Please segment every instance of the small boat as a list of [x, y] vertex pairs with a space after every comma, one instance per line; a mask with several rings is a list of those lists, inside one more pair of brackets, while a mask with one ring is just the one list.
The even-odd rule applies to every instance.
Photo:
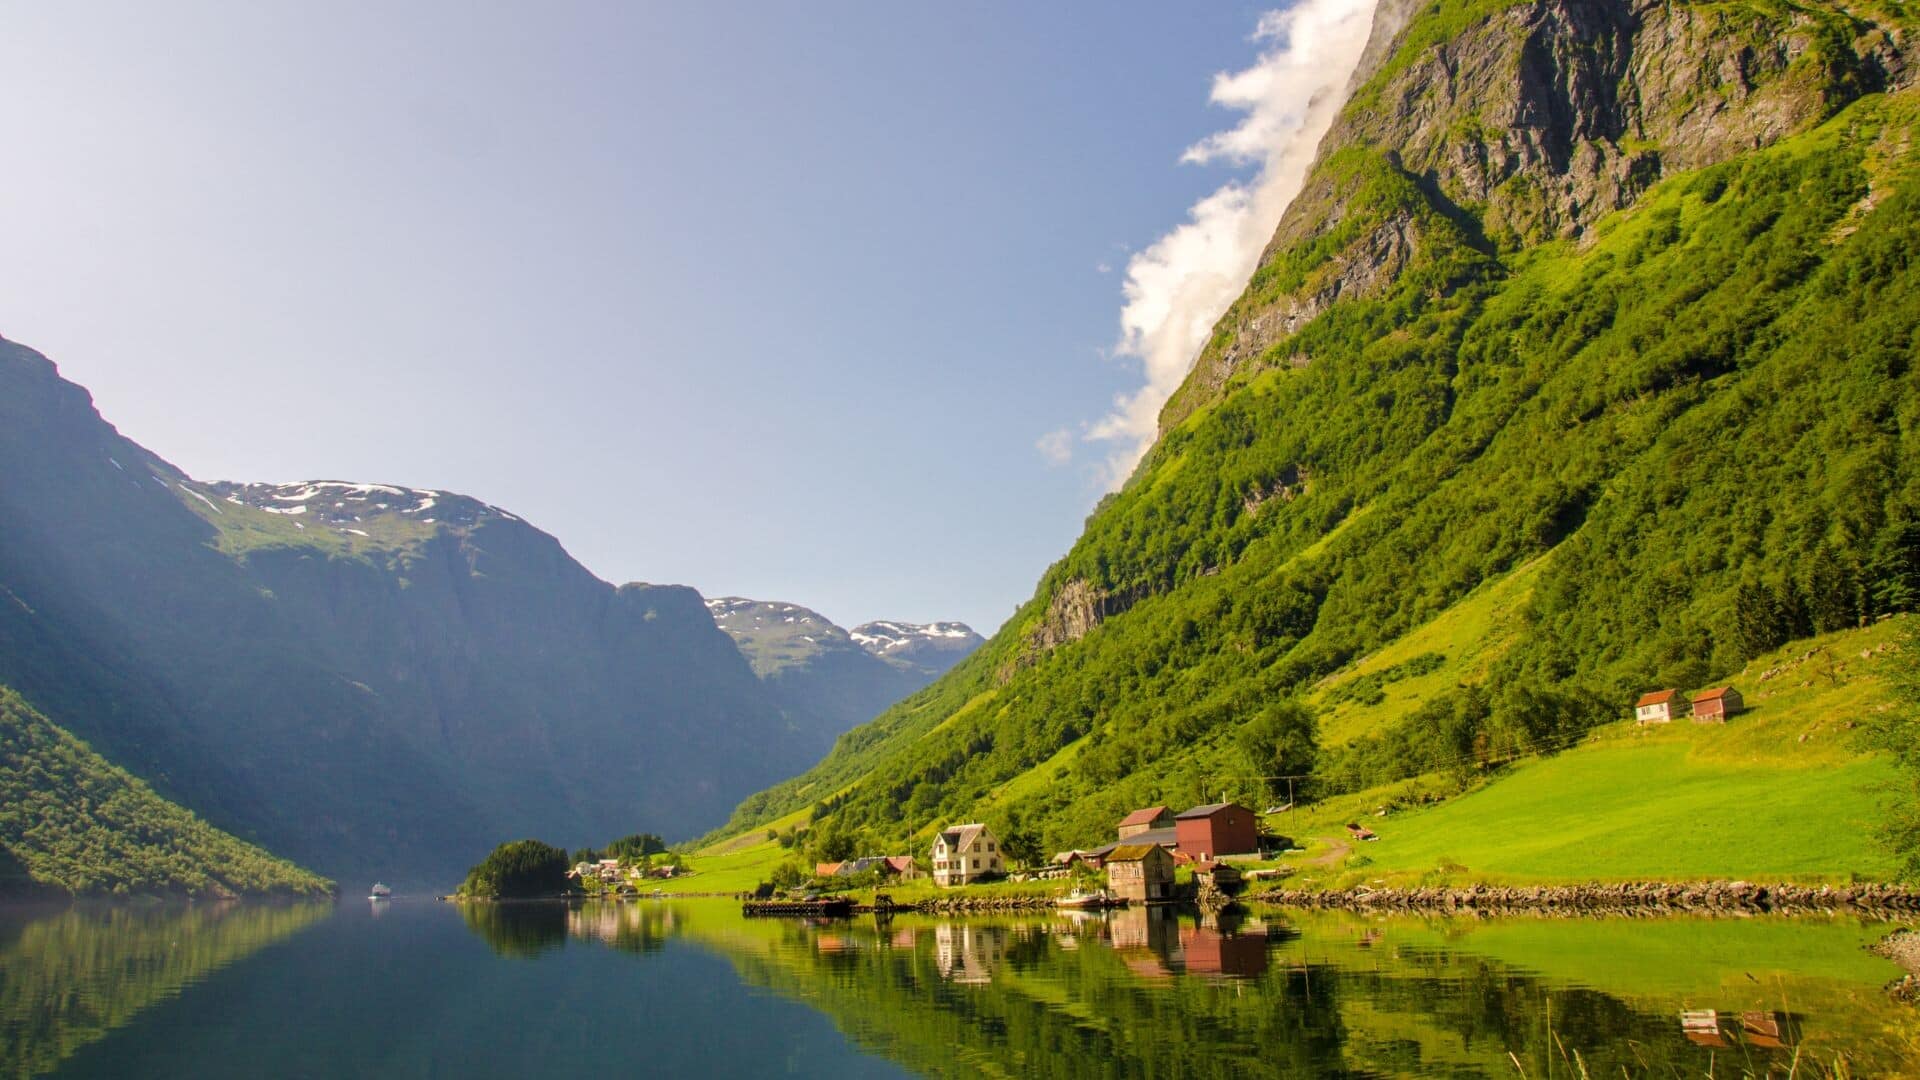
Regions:
[[1056, 906], [1070, 910], [1096, 910], [1124, 906], [1125, 901], [1109, 890], [1103, 889], [1085, 892], [1076, 888], [1071, 894], [1055, 899]]
[[381, 883], [376, 883], [371, 887], [369, 899], [373, 901], [386, 901], [390, 899], [393, 891], [387, 886]]

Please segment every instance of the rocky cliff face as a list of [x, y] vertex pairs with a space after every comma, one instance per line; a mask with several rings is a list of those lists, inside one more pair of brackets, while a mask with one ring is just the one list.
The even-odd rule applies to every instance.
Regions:
[[1454, 260], [1431, 284], [1440, 293], [1497, 268], [1500, 256], [1545, 240], [1582, 238], [1596, 219], [1626, 207], [1667, 174], [1708, 166], [1806, 129], [1860, 96], [1909, 86], [1920, 73], [1920, 42], [1911, 30], [1877, 21], [1869, 5], [1708, 4], [1618, 0], [1452, 1], [1441, 4], [1384, 3], [1348, 105], [1323, 142], [1320, 162], [1278, 226], [1245, 295], [1230, 309], [1162, 418], [1163, 431], [1221, 394], [1231, 379], [1268, 367], [1311, 363], [1287, 339], [1338, 300], [1371, 297], [1439, 248], [1464, 248], [1487, 258]]
[[438, 885], [505, 835], [538, 835], [573, 845], [640, 830], [683, 836], [712, 826], [741, 794], [801, 769], [817, 755], [817, 743], [791, 727], [693, 589], [597, 581], [551, 537], [502, 509], [445, 492], [340, 482], [264, 485], [201, 484], [115, 432], [43, 356], [0, 342], [0, 581], [0, 679], [114, 760], [223, 827], [340, 878], [369, 873]]

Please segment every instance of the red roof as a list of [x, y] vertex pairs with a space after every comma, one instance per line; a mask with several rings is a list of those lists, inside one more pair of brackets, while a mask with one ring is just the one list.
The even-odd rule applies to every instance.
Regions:
[[1670, 689], [1644, 694], [1636, 703], [1636, 708], [1669, 702], [1676, 695], [1677, 691]]
[[897, 873], [905, 874], [913, 871], [913, 859], [909, 856], [885, 857], [884, 862]]
[[1718, 700], [1734, 689], [1729, 686], [1704, 690], [1697, 694], [1693, 699], [1696, 703], [1705, 700]]
[[835, 875], [843, 864], [840, 862], [822, 862], [816, 864], [815, 877], [830, 877]]
[[1149, 825], [1170, 811], [1166, 806], [1155, 806], [1136, 810], [1126, 816], [1118, 823], [1118, 827], [1126, 827], [1136, 825]]

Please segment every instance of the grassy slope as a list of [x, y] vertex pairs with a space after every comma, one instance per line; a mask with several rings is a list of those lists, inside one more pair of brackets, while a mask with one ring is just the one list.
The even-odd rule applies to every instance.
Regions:
[[[1886, 759], [1861, 755], [1852, 730], [1862, 712], [1888, 706], [1886, 676], [1899, 626], [1897, 621], [1795, 644], [1755, 661], [1729, 680], [1747, 689], [1751, 710], [1724, 726], [1682, 723], [1641, 729], [1628, 720], [1596, 731], [1581, 745], [1554, 756], [1521, 762], [1469, 794], [1434, 805], [1375, 818], [1374, 808], [1420, 799], [1421, 783], [1397, 785], [1335, 800], [1297, 815], [1275, 815], [1271, 827], [1309, 842], [1303, 878], [1317, 885], [1347, 885], [1362, 881], [1471, 880], [1536, 883], [1590, 880], [1736, 878], [1812, 880], [1882, 879], [1893, 871], [1893, 860], [1873, 835], [1892, 770]], [[1361, 819], [1383, 838], [1352, 848], [1371, 863], [1348, 865], [1343, 824]]]
[[211, 826], [188, 811], [159, 797], [145, 784], [101, 758], [84, 743], [42, 717], [11, 691], [0, 687], [0, 845], [33, 884], [76, 894], [186, 894], [205, 897], [246, 893], [321, 897], [331, 891], [331, 883]]

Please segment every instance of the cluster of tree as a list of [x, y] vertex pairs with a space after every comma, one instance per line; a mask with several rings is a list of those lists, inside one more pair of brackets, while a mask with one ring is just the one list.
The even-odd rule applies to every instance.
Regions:
[[460, 895], [485, 898], [537, 898], [563, 895], [571, 891], [567, 874], [571, 867], [566, 850], [536, 840], [528, 839], [501, 844], [478, 864], [471, 868], [459, 890]]
[[161, 895], [224, 896], [244, 893], [323, 897], [332, 891], [332, 883], [213, 827], [189, 811], [160, 797], [146, 784], [103, 759], [86, 744], [42, 716], [11, 690], [0, 686], [0, 891], [18, 892], [53, 889], [76, 895]]
[[[1920, 594], [1920, 475], [1905, 433], [1919, 425], [1920, 184], [1904, 172], [1875, 183], [1876, 212], [1852, 217], [1869, 189], [1865, 157], [1879, 124], [1901, 122], [1868, 98], [1826, 128], [1658, 186], [1586, 247], [1547, 247], [1497, 267], [1437, 222], [1402, 278], [1376, 295], [1338, 302], [1237, 375], [1233, 390], [1168, 431], [1126, 487], [1095, 511], [1082, 538], [992, 642], [941, 681], [844, 739], [817, 769], [742, 804], [733, 829], [813, 805], [809, 792], [844, 792], [820, 807], [837, 830], [896, 838], [937, 820], [967, 820], [1010, 781], [1037, 768], [1046, 774], [993, 812], [1018, 814], [1050, 849], [1100, 838], [1132, 806], [1218, 798], [1217, 778], [1313, 773], [1324, 789], [1349, 790], [1416, 773], [1467, 769], [1561, 746], [1653, 685], [1698, 686], [1791, 638], [1912, 608]], [[1475, 590], [1527, 566], [1537, 573], [1534, 589], [1505, 619], [1510, 648], [1477, 685], [1457, 688], [1337, 753], [1313, 749], [1281, 702], [1315, 695], [1321, 679], [1438, 617]], [[1040, 652], [1033, 637], [1068, 587], [1129, 601], [1083, 639]], [[1408, 190], [1370, 178], [1391, 210]]]
[[637, 863], [652, 856], [666, 854], [669, 848], [661, 837], [650, 833], [637, 833], [613, 841], [601, 849], [589, 848], [576, 849], [573, 855], [573, 863], [594, 862], [607, 858]]

